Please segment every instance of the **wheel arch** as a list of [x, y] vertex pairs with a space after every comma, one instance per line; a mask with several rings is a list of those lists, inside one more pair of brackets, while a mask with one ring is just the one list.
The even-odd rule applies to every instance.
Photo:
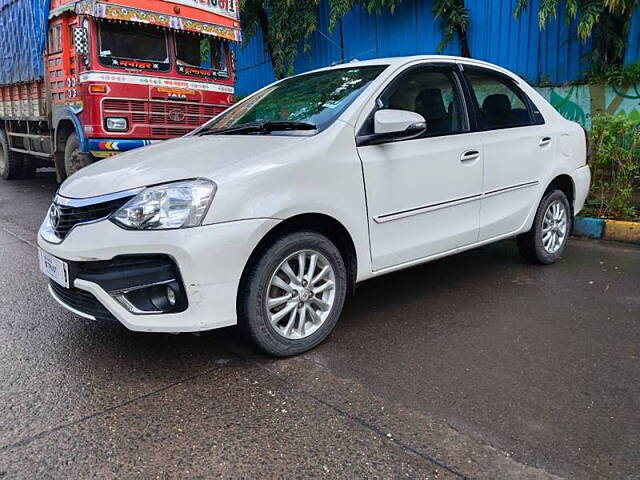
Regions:
[[571, 176], [567, 174], [559, 174], [551, 181], [543, 194], [543, 198], [549, 191], [556, 190], [560, 190], [564, 192], [567, 197], [571, 209], [572, 216], [575, 208], [575, 185], [573, 180]]
[[305, 213], [292, 216], [280, 222], [265, 234], [254, 248], [243, 270], [239, 284], [241, 289], [250, 266], [255, 262], [263, 250], [273, 241], [277, 238], [288, 233], [305, 230], [315, 231], [325, 236], [335, 244], [344, 259], [349, 282], [348, 290], [351, 294], [355, 287], [357, 275], [358, 263], [357, 253], [353, 239], [346, 227], [334, 217], [321, 213]]
[[88, 148], [88, 141], [85, 137], [81, 123], [78, 117], [74, 111], [67, 107], [63, 109], [58, 110], [54, 116], [54, 126], [55, 130], [54, 141], [54, 147], [56, 152], [64, 152], [64, 146], [68, 137], [73, 133], [76, 133], [82, 152], [87, 154]]

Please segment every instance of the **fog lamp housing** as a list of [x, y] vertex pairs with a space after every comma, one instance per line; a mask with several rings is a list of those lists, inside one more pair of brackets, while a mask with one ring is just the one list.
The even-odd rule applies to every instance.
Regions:
[[144, 314], [159, 314], [176, 313], [186, 310], [187, 302], [186, 296], [179, 282], [175, 281], [166, 283], [147, 285], [121, 291], [111, 292], [111, 296], [122, 306], [131, 313], [139, 315]]

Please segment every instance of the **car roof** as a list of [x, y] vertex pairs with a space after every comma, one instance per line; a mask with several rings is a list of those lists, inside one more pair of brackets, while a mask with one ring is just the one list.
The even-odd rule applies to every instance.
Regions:
[[431, 62], [464, 63], [480, 66], [504, 73], [510, 76], [515, 76], [514, 73], [499, 66], [483, 61], [465, 57], [441, 55], [417, 55], [413, 56], [408, 56], [390, 57], [361, 60], [355, 59], [346, 63], [332, 65], [328, 67], [320, 68], [311, 72], [343, 68], [351, 66], [368, 66], [385, 65], [399, 67], [411, 63], [420, 61]]

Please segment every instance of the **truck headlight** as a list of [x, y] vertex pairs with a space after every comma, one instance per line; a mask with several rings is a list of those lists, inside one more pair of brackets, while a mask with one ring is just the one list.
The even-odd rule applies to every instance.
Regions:
[[129, 127], [128, 126], [128, 122], [127, 118], [121, 117], [107, 117], [105, 120], [106, 130], [111, 131], [127, 131]]
[[196, 179], [170, 183], [146, 188], [138, 194], [112, 215], [111, 220], [120, 226], [127, 229], [148, 230], [177, 229], [199, 226], [206, 215], [217, 188], [214, 182], [204, 179]]

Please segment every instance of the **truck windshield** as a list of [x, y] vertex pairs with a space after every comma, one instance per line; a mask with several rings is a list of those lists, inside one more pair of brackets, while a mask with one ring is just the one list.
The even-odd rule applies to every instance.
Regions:
[[[292, 77], [270, 87], [248, 98], [234, 107], [219, 115], [197, 132], [199, 135], [225, 131], [236, 134], [264, 134], [279, 130], [272, 125], [282, 125], [281, 131], [308, 130], [311, 125], [318, 131], [327, 128], [364, 90], [388, 65], [374, 65], [376, 66], [352, 67], [328, 70]], [[267, 125], [269, 128], [239, 128], [243, 126]], [[283, 127], [288, 123], [288, 128]]]
[[103, 65], [111, 67], [132, 68], [146, 70], [168, 71], [170, 67], [166, 36], [165, 32], [156, 28], [137, 23], [123, 23], [101, 22], [99, 30], [99, 59]]
[[175, 41], [176, 63], [179, 73], [187, 75], [212, 77], [216, 76], [225, 78], [228, 77], [228, 64], [227, 60], [228, 52], [228, 46], [226, 42], [207, 35], [198, 35], [175, 32]]

